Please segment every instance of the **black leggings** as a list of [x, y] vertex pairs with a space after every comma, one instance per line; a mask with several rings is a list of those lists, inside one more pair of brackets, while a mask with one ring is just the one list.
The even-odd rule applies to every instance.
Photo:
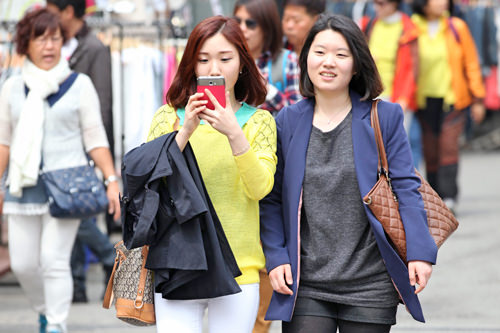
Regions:
[[390, 332], [391, 325], [387, 324], [378, 324], [357, 322], [349, 321], [327, 317], [313, 316], [304, 316], [293, 316], [292, 321], [288, 322], [282, 321], [282, 333], [307, 333], [311, 332], [318, 333], [336, 333], [338, 328], [339, 333], [385, 333]]

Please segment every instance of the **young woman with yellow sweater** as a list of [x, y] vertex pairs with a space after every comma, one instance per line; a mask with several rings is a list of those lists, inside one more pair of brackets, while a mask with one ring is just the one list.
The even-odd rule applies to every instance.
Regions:
[[440, 194], [451, 209], [455, 209], [458, 192], [457, 180], [459, 151], [459, 139], [464, 127], [466, 115], [465, 110], [470, 107], [471, 116], [475, 122], [481, 122], [485, 114], [483, 101], [485, 94], [476, 47], [470, 32], [465, 22], [457, 17], [449, 17], [450, 0], [414, 0], [413, 5], [414, 14], [411, 18], [419, 30], [419, 70], [417, 96], [418, 111], [417, 115], [421, 122], [427, 178], [432, 187]]
[[[189, 141], [197, 160], [207, 191], [214, 206], [242, 274], [236, 280], [242, 289], [242, 293], [210, 299], [190, 300], [166, 300], [159, 294], [155, 294], [155, 309], [158, 332], [202, 332], [204, 310], [208, 309], [209, 332], [251, 332], [256, 318], [259, 301], [259, 270], [264, 267], [265, 261], [260, 243], [259, 226], [259, 200], [269, 193], [273, 186], [277, 160], [276, 153], [276, 126], [272, 115], [267, 111], [257, 109], [249, 105], [259, 105], [265, 100], [266, 94], [265, 84], [248, 50], [243, 34], [235, 20], [219, 16], [206, 19], [197, 25], [191, 34], [174, 81], [166, 96], [167, 104], [158, 110], [154, 117], [148, 139], [152, 140], [164, 134], [178, 129], [176, 141], [182, 151]], [[208, 90], [203, 93], [196, 93], [196, 79], [200, 76], [225, 76], [226, 108], [222, 107]], [[202, 99], [203, 94], [207, 95], [215, 106], [214, 110], [206, 108], [207, 102]]]
[[419, 123], [413, 113], [417, 110], [415, 98], [418, 70], [418, 31], [410, 17], [400, 10], [402, 0], [373, 0], [376, 17], [364, 16], [360, 22], [360, 28], [365, 33], [372, 54], [384, 86], [384, 90], [379, 97], [384, 100], [400, 104], [404, 112], [404, 122], [410, 141], [414, 166], [419, 168], [422, 157], [421, 132]]

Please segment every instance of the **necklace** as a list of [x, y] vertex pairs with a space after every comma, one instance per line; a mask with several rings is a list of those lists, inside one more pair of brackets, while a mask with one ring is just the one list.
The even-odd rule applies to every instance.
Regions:
[[321, 118], [326, 118], [321, 122], [326, 122], [327, 125], [329, 125], [337, 118], [344, 118], [347, 113], [351, 110], [351, 104], [349, 103], [348, 107], [347, 107], [341, 111], [336, 113], [329, 119], [324, 116], [324, 114], [320, 113], [319, 110], [316, 110], [317, 115], [321, 115]]

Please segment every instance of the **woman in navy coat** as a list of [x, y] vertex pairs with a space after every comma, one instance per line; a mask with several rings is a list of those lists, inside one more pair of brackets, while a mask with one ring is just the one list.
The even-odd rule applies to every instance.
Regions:
[[281, 111], [276, 119], [278, 134], [278, 162], [273, 191], [261, 202], [261, 238], [266, 258], [266, 265], [274, 291], [266, 320], [283, 320], [283, 332], [378, 332], [389, 332], [395, 320], [398, 301], [402, 301], [415, 319], [423, 322], [424, 318], [417, 295], [428, 283], [437, 254], [437, 248], [429, 232], [422, 198], [418, 190], [421, 182], [414, 172], [411, 152], [403, 125], [403, 112], [398, 104], [379, 101], [378, 112], [394, 190], [399, 200], [399, 208], [407, 238], [407, 267], [390, 245], [381, 225], [362, 200], [377, 181], [377, 150], [370, 118], [372, 100], [382, 92], [381, 80], [362, 33], [351, 19], [338, 15], [326, 14], [321, 16], [310, 32], [299, 59], [301, 71], [300, 87], [304, 100]]

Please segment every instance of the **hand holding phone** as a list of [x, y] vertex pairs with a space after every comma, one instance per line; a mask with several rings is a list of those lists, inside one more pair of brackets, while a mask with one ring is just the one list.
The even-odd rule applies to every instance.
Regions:
[[208, 100], [206, 106], [208, 109], [215, 110], [215, 107], [211, 101], [208, 97], [204, 92], [206, 88], [212, 93], [217, 100], [220, 105], [225, 108], [226, 107], [225, 86], [225, 80], [223, 76], [201, 76], [197, 78], [197, 92], [203, 93], [203, 97], [200, 98], [200, 100]]

